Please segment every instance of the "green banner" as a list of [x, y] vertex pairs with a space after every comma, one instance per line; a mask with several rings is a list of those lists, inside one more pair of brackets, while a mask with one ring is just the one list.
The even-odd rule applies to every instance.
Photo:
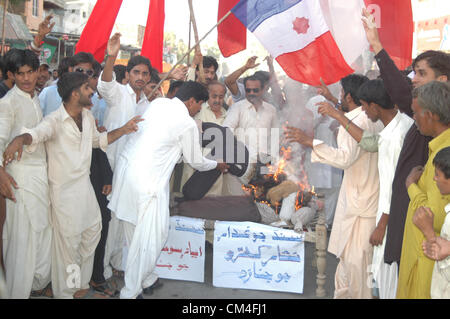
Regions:
[[50, 64], [56, 49], [56, 46], [53, 46], [46, 43], [44, 43], [42, 47], [43, 49], [41, 53], [40, 59], [41, 63], [43, 62], [49, 64]]

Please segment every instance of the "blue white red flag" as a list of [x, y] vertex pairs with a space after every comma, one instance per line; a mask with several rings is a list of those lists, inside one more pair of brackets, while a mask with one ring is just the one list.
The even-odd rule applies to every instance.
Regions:
[[320, 85], [320, 77], [327, 84], [335, 83], [344, 77], [354, 72], [344, 58], [332, 35], [323, 15], [320, 2], [316, 0], [241, 0], [231, 11], [258, 39], [269, 52], [277, 61], [289, 77], [300, 82], [312, 85]]

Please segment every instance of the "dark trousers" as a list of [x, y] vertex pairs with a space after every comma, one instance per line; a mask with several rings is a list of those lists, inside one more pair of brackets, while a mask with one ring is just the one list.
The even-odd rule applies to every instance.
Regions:
[[[202, 128], [203, 132], [202, 137], [202, 147], [211, 148], [211, 153], [208, 157], [212, 159], [217, 159], [223, 161], [230, 165], [229, 173], [239, 177], [245, 173], [249, 164], [249, 154], [247, 149], [244, 144], [238, 141], [234, 135], [229, 129], [213, 123], [207, 122], [202, 122]], [[207, 193], [221, 175], [220, 171], [214, 169], [209, 171], [195, 171], [184, 185], [182, 190], [185, 200], [199, 200]]]
[[103, 186], [112, 184], [112, 171], [111, 169], [105, 153], [99, 149], [93, 149], [91, 164], [91, 170], [90, 179], [93, 186], [98, 203], [100, 208], [102, 221], [102, 228], [100, 240], [95, 250], [93, 270], [91, 280], [98, 284], [105, 282], [104, 273], [104, 261], [105, 249], [111, 215], [110, 211], [107, 207], [108, 203], [106, 196], [102, 194]]
[[91, 280], [99, 284], [105, 282], [104, 271], [104, 263], [105, 249], [108, 233], [110, 220], [105, 220], [107, 219], [102, 218], [102, 227], [100, 240], [95, 251], [93, 270]]

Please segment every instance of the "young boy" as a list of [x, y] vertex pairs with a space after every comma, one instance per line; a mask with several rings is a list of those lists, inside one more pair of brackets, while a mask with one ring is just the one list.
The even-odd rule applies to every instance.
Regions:
[[[424, 241], [422, 245], [424, 253], [427, 257], [436, 261], [432, 275], [431, 292], [431, 298], [436, 299], [446, 299], [450, 298], [450, 214], [450, 202], [445, 207], [446, 217], [439, 236], [434, 236], [434, 240]], [[442, 195], [445, 196], [450, 194], [450, 147], [446, 147], [437, 153], [433, 161], [435, 168], [435, 175], [434, 179]], [[432, 225], [434, 216], [431, 210], [426, 207], [420, 207], [417, 211], [414, 217], [414, 223], [428, 224], [432, 231]]]

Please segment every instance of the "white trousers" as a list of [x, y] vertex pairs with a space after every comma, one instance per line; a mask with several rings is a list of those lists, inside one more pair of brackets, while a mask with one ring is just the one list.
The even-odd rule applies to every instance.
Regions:
[[389, 264], [382, 262], [378, 271], [377, 278], [375, 278], [376, 285], [379, 290], [379, 299], [395, 299], [396, 297], [398, 281], [398, 266], [396, 262]]
[[143, 288], [151, 286], [158, 278], [154, 271], [160, 254], [168, 237], [169, 219], [168, 207], [160, 207], [163, 205], [167, 206], [166, 201], [153, 200], [146, 211], [138, 218], [138, 222], [136, 226], [127, 222], [123, 222], [124, 234], [127, 242], [128, 250], [125, 273], [125, 285], [122, 289], [120, 295], [120, 299], [130, 299], [135, 298], [141, 293]]
[[54, 297], [64, 299], [72, 299], [75, 292], [81, 289], [88, 289], [92, 274], [95, 250], [100, 239], [102, 226], [100, 222], [85, 230], [81, 234], [70, 237], [66, 237], [55, 227], [53, 232], [52, 257], [52, 286]]
[[105, 248], [104, 265], [104, 276], [106, 280], [112, 276], [112, 266], [117, 270], [123, 271], [122, 262], [122, 253], [125, 241], [122, 222], [119, 220], [113, 212], [111, 212], [111, 219], [109, 224], [109, 228], [108, 235]]
[[29, 221], [27, 214], [22, 210], [17, 210], [7, 209], [7, 215], [3, 231], [3, 245], [4, 259], [6, 270], [6, 276], [7, 289], [9, 298], [20, 299], [28, 299], [32, 290], [40, 290], [46, 287], [50, 281], [51, 259], [52, 227], [49, 224], [43, 231], [39, 232], [34, 231]]

